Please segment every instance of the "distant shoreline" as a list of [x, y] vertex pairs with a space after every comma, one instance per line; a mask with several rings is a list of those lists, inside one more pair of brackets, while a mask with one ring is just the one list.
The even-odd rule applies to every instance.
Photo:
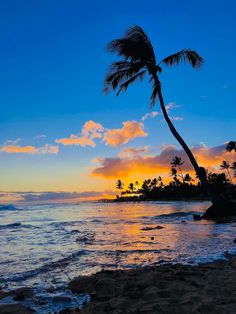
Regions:
[[179, 201], [187, 201], [185, 202], [194, 201], [210, 201], [210, 199], [208, 198], [203, 197], [193, 198], [175, 198], [151, 199], [138, 199], [134, 197], [120, 197], [117, 199], [104, 199], [98, 200], [98, 202], [103, 203], [108, 203], [127, 202], [136, 202], [140, 203], [141, 202], [155, 202], [153, 201], [160, 202]]

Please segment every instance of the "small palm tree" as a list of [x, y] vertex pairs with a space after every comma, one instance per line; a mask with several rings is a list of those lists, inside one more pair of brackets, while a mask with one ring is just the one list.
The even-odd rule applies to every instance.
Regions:
[[158, 180], [160, 183], [160, 184], [161, 189], [164, 185], [162, 179], [161, 175], [160, 177], [159, 175]]
[[130, 183], [128, 187], [129, 190], [132, 194], [134, 191], [134, 184], [132, 183]]
[[137, 181], [135, 181], [135, 191], [138, 192], [139, 190], [139, 182]]
[[231, 168], [234, 172], [234, 177], [236, 177], [236, 162], [233, 162], [231, 166], [230, 165], [230, 170]]
[[193, 181], [193, 180], [189, 174], [188, 173], [184, 176], [183, 180], [184, 178], [184, 182], [189, 182]]
[[151, 185], [152, 189], [156, 188], [158, 181], [158, 180], [159, 179], [155, 178], [151, 181]]
[[180, 174], [181, 177], [184, 184], [184, 178], [182, 173], [181, 166], [182, 165], [184, 164], [184, 161], [181, 160], [181, 157], [179, 157], [175, 156], [172, 161], [171, 163], [172, 167], [176, 168], [177, 167], [178, 167]]
[[223, 161], [221, 165], [220, 166], [221, 170], [226, 170], [226, 171], [228, 175], [228, 177], [232, 183], [232, 179], [229, 171], [230, 167], [230, 165], [228, 161]]
[[116, 188], [119, 190], [121, 195], [122, 195], [122, 191], [124, 187], [124, 185], [122, 181], [121, 180], [117, 180], [116, 184]]
[[129, 85], [139, 79], [142, 80], [147, 73], [150, 78], [150, 82], [152, 86], [152, 91], [150, 103], [152, 108], [158, 98], [165, 119], [171, 132], [187, 154], [202, 184], [205, 189], [211, 197], [213, 203], [217, 204], [219, 198], [217, 194], [212, 191], [204, 171], [202, 171], [188, 146], [175, 128], [167, 113], [167, 112], [162, 94], [162, 88], [159, 76], [162, 71], [161, 65], [171, 66], [186, 62], [190, 64], [194, 68], [199, 68], [203, 62], [203, 58], [195, 51], [188, 49], [184, 49], [165, 58], [157, 63], [153, 47], [150, 40], [147, 35], [140, 26], [133, 26], [126, 32], [123, 38], [116, 39], [110, 42], [107, 46], [108, 51], [114, 52], [122, 58], [119, 61], [112, 63], [105, 77], [104, 88], [105, 92], [109, 92], [111, 90], [116, 90], [118, 87], [117, 96], [122, 91], [126, 91]]
[[177, 171], [175, 167], [172, 167], [171, 170], [171, 174], [169, 175], [173, 178], [175, 186], [176, 185], [180, 185], [181, 184], [178, 178], [177, 177]]

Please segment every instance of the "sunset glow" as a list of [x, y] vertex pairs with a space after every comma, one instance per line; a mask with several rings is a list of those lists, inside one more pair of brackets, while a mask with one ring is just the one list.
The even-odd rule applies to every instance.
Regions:
[[[203, 1], [194, 4], [190, 1], [185, 3], [186, 19], [182, 18], [177, 2], [172, 1], [172, 10], [168, 9], [164, 1], [150, 1], [153, 10], [143, 8], [142, 1], [136, 7], [130, 2], [121, 1], [119, 6], [107, 1], [93, 2], [91, 11], [90, 4], [72, 0], [69, 5], [64, 1], [40, 4], [14, 1], [14, 6], [4, 3], [0, 14], [3, 27], [7, 32], [1, 32], [1, 42], [4, 48], [1, 53], [0, 136], [0, 202], [23, 201], [81, 201], [115, 197], [119, 192], [115, 189], [116, 180], [121, 179], [126, 186], [131, 182], [162, 176], [164, 182], [170, 182], [170, 162], [177, 155], [184, 161], [183, 172], [188, 173], [197, 181], [192, 167], [186, 155], [167, 128], [158, 100], [152, 109], [148, 108], [151, 89], [147, 79], [133, 85], [118, 97], [114, 94], [104, 95], [103, 90], [103, 78], [115, 56], [107, 53], [104, 48], [109, 41], [121, 35], [128, 26], [138, 23], [145, 29], [150, 36], [159, 58], [186, 47], [196, 49], [205, 60], [203, 66], [197, 71], [183, 65], [169, 69], [163, 67], [163, 71], [160, 75], [165, 103], [165, 107], [172, 121], [191, 149], [200, 166], [207, 168], [208, 172], [222, 173], [220, 166], [223, 160], [233, 163], [235, 159], [235, 152], [226, 152], [225, 148], [228, 141], [235, 140], [235, 51], [234, 34], [235, 18], [233, 14], [235, 4], [232, 0], [223, 6], [218, 2], [213, 6]], [[123, 5], [130, 14], [124, 16]], [[187, 28], [191, 20], [191, 32]], [[204, 6], [204, 14], [199, 22]]]

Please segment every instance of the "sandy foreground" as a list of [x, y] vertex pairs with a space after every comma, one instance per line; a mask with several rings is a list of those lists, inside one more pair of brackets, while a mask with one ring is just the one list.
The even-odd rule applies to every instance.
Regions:
[[[167, 313], [172, 314], [179, 313], [236, 314], [236, 257], [232, 257], [227, 261], [218, 261], [211, 263], [198, 266], [174, 265], [167, 265], [156, 267], [137, 268], [132, 270], [102, 271], [90, 277], [79, 277], [71, 281], [68, 288], [73, 292], [80, 293], [90, 293], [92, 300], [81, 310], [77, 309], [65, 310], [60, 314], [73, 314], [77, 313], [84, 314], [95, 313], [93, 314], [108, 313], [120, 314], [125, 313]], [[20, 303], [11, 306], [7, 305], [0, 306], [0, 314], [7, 314], [11, 313], [24, 314], [33, 313], [28, 309], [24, 308]], [[31, 293], [27, 289], [23, 293]], [[23, 296], [21, 291], [18, 295]]]

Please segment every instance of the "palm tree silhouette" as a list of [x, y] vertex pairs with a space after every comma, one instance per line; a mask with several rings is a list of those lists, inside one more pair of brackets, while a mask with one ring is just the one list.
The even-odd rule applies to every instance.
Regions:
[[134, 191], [134, 184], [131, 182], [128, 187], [129, 190], [132, 194]]
[[120, 192], [120, 197], [122, 195], [122, 191], [124, 187], [124, 186], [123, 182], [119, 179], [119, 181], [118, 179], [116, 183], [116, 187]]
[[231, 168], [234, 172], [234, 177], [236, 177], [236, 162], [233, 162], [231, 166], [230, 165], [230, 170]]
[[194, 181], [188, 173], [183, 177], [185, 178], [183, 178], [185, 183], [188, 182]]
[[220, 166], [221, 170], [226, 170], [228, 175], [229, 180], [230, 178], [231, 183], [233, 183], [232, 180], [229, 170], [231, 168], [229, 162], [227, 161], [223, 161], [221, 165]]
[[124, 37], [111, 41], [107, 46], [108, 51], [116, 54], [122, 58], [120, 61], [112, 63], [105, 77], [104, 86], [104, 91], [107, 93], [118, 88], [117, 95], [122, 91], [126, 91], [129, 85], [139, 79], [142, 80], [146, 74], [149, 74], [152, 91], [150, 103], [151, 107], [153, 107], [158, 97], [160, 104], [165, 119], [171, 132], [179, 143], [183, 148], [190, 160], [204, 188], [211, 198], [212, 202], [216, 205], [219, 200], [218, 194], [214, 193], [209, 184], [205, 173], [198, 165], [191, 151], [183, 139], [177, 131], [167, 113], [167, 112], [162, 94], [161, 82], [160, 81], [159, 76], [162, 71], [161, 65], [171, 66], [186, 62], [190, 64], [194, 68], [199, 68], [203, 62], [203, 58], [195, 51], [188, 49], [184, 49], [165, 58], [158, 63], [157, 63], [153, 47], [151, 41], [141, 27], [136, 25], [128, 29], [124, 36]]
[[172, 167], [176, 168], [177, 167], [178, 167], [180, 174], [181, 177], [184, 184], [184, 178], [182, 173], [181, 166], [182, 165], [184, 164], [184, 161], [181, 160], [181, 157], [179, 157], [175, 156], [172, 161], [171, 163]]

